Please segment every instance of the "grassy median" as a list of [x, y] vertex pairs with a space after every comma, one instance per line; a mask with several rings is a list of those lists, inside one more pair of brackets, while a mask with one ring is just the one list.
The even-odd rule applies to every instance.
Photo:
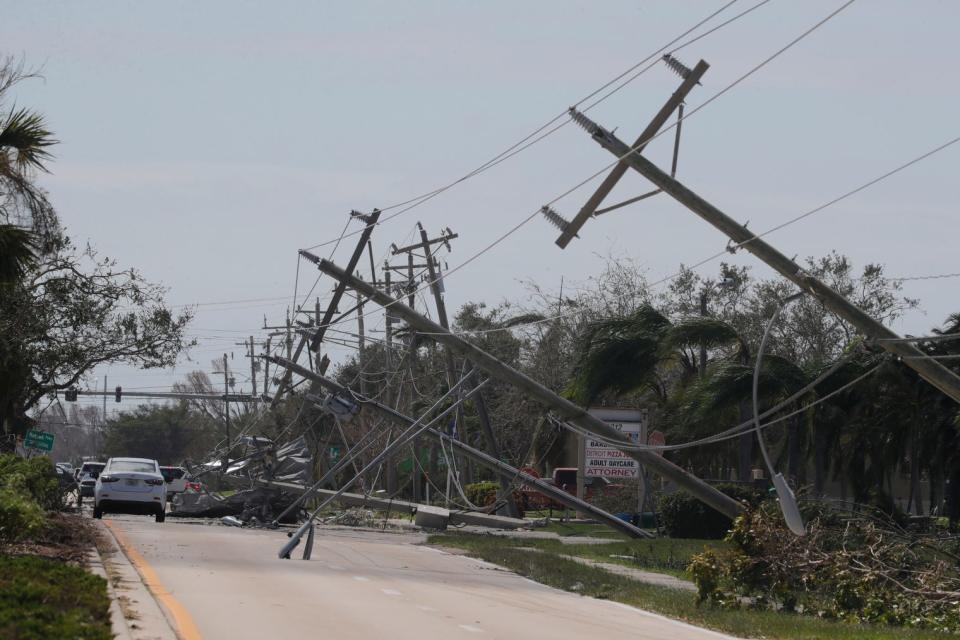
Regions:
[[[562, 557], [562, 555], [582, 555], [557, 541], [508, 538], [486, 535], [449, 533], [430, 536], [428, 543], [460, 549], [473, 556], [506, 568], [541, 583], [582, 595], [624, 603], [703, 627], [745, 638], [764, 638], [790, 640], [849, 639], [867, 640], [926, 639], [942, 640], [952, 636], [908, 629], [848, 624], [793, 614], [745, 609], [723, 610], [697, 604], [695, 594], [646, 584]], [[681, 543], [685, 541], [663, 539], [649, 542], [656, 543], [653, 548], [668, 548], [667, 543]], [[581, 545], [593, 548], [593, 553], [602, 553], [603, 548], [625, 543], [614, 543], [610, 545]], [[559, 546], [552, 549], [550, 541]]]

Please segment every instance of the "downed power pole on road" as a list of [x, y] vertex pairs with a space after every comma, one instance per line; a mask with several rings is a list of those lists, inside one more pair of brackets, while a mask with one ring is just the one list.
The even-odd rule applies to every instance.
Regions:
[[360, 279], [346, 272], [335, 264], [303, 250], [301, 255], [316, 263], [320, 270], [366, 296], [383, 307], [390, 307], [393, 313], [407, 321], [409, 325], [436, 342], [443, 344], [460, 353], [491, 376], [509, 382], [557, 412], [560, 417], [588, 431], [624, 445], [623, 452], [679, 486], [709, 506], [733, 519], [745, 510], [743, 505], [682, 468], [651, 451], [632, 449], [632, 442], [619, 431], [588, 413], [585, 409], [558, 395], [539, 383], [492, 356], [482, 349], [447, 330]]
[[[654, 537], [650, 534], [599, 508], [594, 506], [559, 488], [516, 468], [435, 429], [429, 427], [423, 434], [441, 442], [450, 444], [466, 457], [493, 470], [502, 478], [508, 481], [515, 480], [536, 490], [568, 508], [581, 512], [588, 513], [603, 523], [632, 537]], [[351, 390], [330, 379], [315, 373], [297, 364], [279, 357], [267, 356], [270, 361], [308, 379], [334, 393], [351, 398], [362, 407], [372, 410], [402, 426], [411, 426], [415, 420], [375, 400], [358, 395]]]

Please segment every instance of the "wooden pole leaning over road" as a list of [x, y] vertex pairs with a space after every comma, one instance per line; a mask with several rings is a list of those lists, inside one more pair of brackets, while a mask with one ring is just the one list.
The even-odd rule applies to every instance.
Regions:
[[[544, 386], [502, 362], [473, 344], [453, 334], [390, 297], [376, 290], [331, 262], [303, 251], [306, 257], [318, 265], [319, 270], [365, 295], [376, 303], [386, 307], [432, 339], [455, 350], [492, 376], [515, 385], [534, 398], [556, 411], [561, 418], [613, 442], [619, 442], [626, 446], [632, 445], [630, 440], [614, 428], [590, 414], [584, 409], [554, 393]], [[732, 518], [740, 514], [744, 508], [742, 504], [724, 494], [685, 470], [651, 451], [628, 449], [620, 449], [628, 455], [673, 482], [716, 510]]]
[[840, 294], [815, 277], [806, 273], [802, 267], [681, 183], [668, 175], [646, 158], [634, 151], [610, 132], [572, 108], [570, 112], [574, 120], [591, 134], [594, 140], [686, 207], [802, 289], [816, 298], [827, 308], [854, 326], [869, 339], [888, 351], [902, 358], [905, 365], [915, 370], [919, 375], [951, 398], [960, 403], [960, 377], [935, 360], [924, 358], [925, 354], [911, 343], [891, 341], [899, 339], [897, 334], [867, 314]]
[[[633, 537], [653, 537], [652, 535], [624, 521], [609, 513], [581, 500], [557, 487], [547, 483], [433, 428], [427, 428], [424, 434], [442, 443], [449, 444], [465, 456], [494, 471], [507, 482], [514, 480], [533, 488], [571, 509], [587, 513], [608, 525]], [[354, 400], [364, 408], [371, 410], [404, 427], [408, 427], [414, 424], [415, 420], [375, 400], [364, 397], [359, 397], [347, 388], [326, 377], [315, 374], [294, 363], [282, 359], [268, 356], [271, 361], [280, 366], [287, 367], [332, 392]]]

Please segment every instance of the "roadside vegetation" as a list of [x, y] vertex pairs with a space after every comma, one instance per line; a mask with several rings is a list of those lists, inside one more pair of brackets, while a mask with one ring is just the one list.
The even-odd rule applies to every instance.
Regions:
[[[460, 549], [469, 555], [498, 565], [541, 583], [581, 595], [619, 602], [704, 627], [746, 638], [767, 638], [781, 640], [828, 640], [847, 639], [870, 640], [941, 640], [952, 636], [938, 632], [847, 623], [790, 613], [767, 610], [718, 608], [700, 603], [695, 593], [650, 585], [563, 557], [542, 545], [528, 540], [516, 545], [498, 536], [474, 536], [454, 533], [430, 536], [429, 543]], [[670, 541], [653, 541], [661, 545]], [[570, 551], [565, 545], [559, 551]], [[539, 550], [525, 549], [534, 546]]]
[[87, 525], [79, 516], [68, 515], [59, 511], [63, 506], [63, 493], [52, 462], [46, 456], [27, 459], [8, 454], [0, 456], [0, 637], [18, 640], [46, 640], [52, 638], [66, 638], [86, 640], [107, 640], [112, 638], [106, 581], [84, 569], [85, 553], [94, 546]]

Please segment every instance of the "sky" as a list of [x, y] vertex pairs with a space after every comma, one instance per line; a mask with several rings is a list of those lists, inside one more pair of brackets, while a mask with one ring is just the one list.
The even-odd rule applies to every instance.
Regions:
[[[387, 207], [441, 187], [467, 174], [701, 21], [727, 2], [648, 0], [501, 2], [250, 1], [163, 2], [3, 0], [0, 52], [22, 57], [44, 77], [18, 86], [16, 103], [42, 111], [59, 140], [50, 174], [40, 177], [71, 237], [167, 286], [170, 305], [198, 305], [189, 333], [199, 342], [172, 370], [97, 369], [88, 384], [161, 391], [192, 370], [212, 371], [211, 359], [232, 353], [238, 390], [249, 391], [249, 366], [239, 342], [251, 335], [262, 342], [264, 323], [282, 325], [287, 308], [302, 301], [317, 277], [315, 266], [299, 260], [296, 250], [317, 245], [315, 252], [345, 265], [356, 237], [347, 237], [332, 252], [351, 211]], [[960, 3], [859, 0], [782, 55], [715, 99], [710, 99], [844, 3], [839, 0], [773, 0], [676, 53], [689, 67], [704, 58], [712, 67], [687, 100], [688, 113], [709, 102], [684, 122], [678, 179], [754, 231], [765, 230], [841, 195], [957, 137]], [[569, 124], [517, 155], [382, 224], [373, 234], [375, 254], [382, 260], [391, 243], [410, 243], [418, 220], [433, 236], [448, 227], [460, 235], [441, 257], [453, 271], [445, 282], [448, 309], [469, 301], [522, 301], [527, 280], [551, 289], [599, 274], [608, 256], [634, 260], [654, 282], [723, 249], [727, 238], [664, 194], [590, 221], [565, 251], [555, 246], [556, 229], [536, 216], [487, 251], [472, 259], [546, 203], [602, 171], [614, 159], [577, 127]], [[836, 249], [857, 264], [882, 263], [891, 278], [960, 273], [960, 258], [948, 238], [957, 238], [959, 143], [766, 239], [788, 256], [822, 256]], [[588, 112], [591, 118], [631, 142], [681, 80], [659, 63]], [[893, 328], [920, 336], [958, 309], [959, 278], [905, 281], [904, 292], [922, 304]], [[554, 209], [571, 218], [598, 184], [599, 176], [555, 202]], [[608, 199], [614, 203], [649, 189], [642, 176], [628, 173]], [[672, 146], [672, 131], [652, 143], [645, 154], [666, 168]], [[682, 43], [758, 3], [738, 0]], [[726, 261], [751, 266], [756, 277], [772, 277], [772, 270], [742, 251]], [[323, 277], [311, 297], [327, 298], [334, 282]], [[718, 270], [717, 260], [698, 269], [709, 276]], [[368, 330], [383, 325], [379, 313], [368, 320]], [[349, 352], [333, 348], [335, 362]]]

